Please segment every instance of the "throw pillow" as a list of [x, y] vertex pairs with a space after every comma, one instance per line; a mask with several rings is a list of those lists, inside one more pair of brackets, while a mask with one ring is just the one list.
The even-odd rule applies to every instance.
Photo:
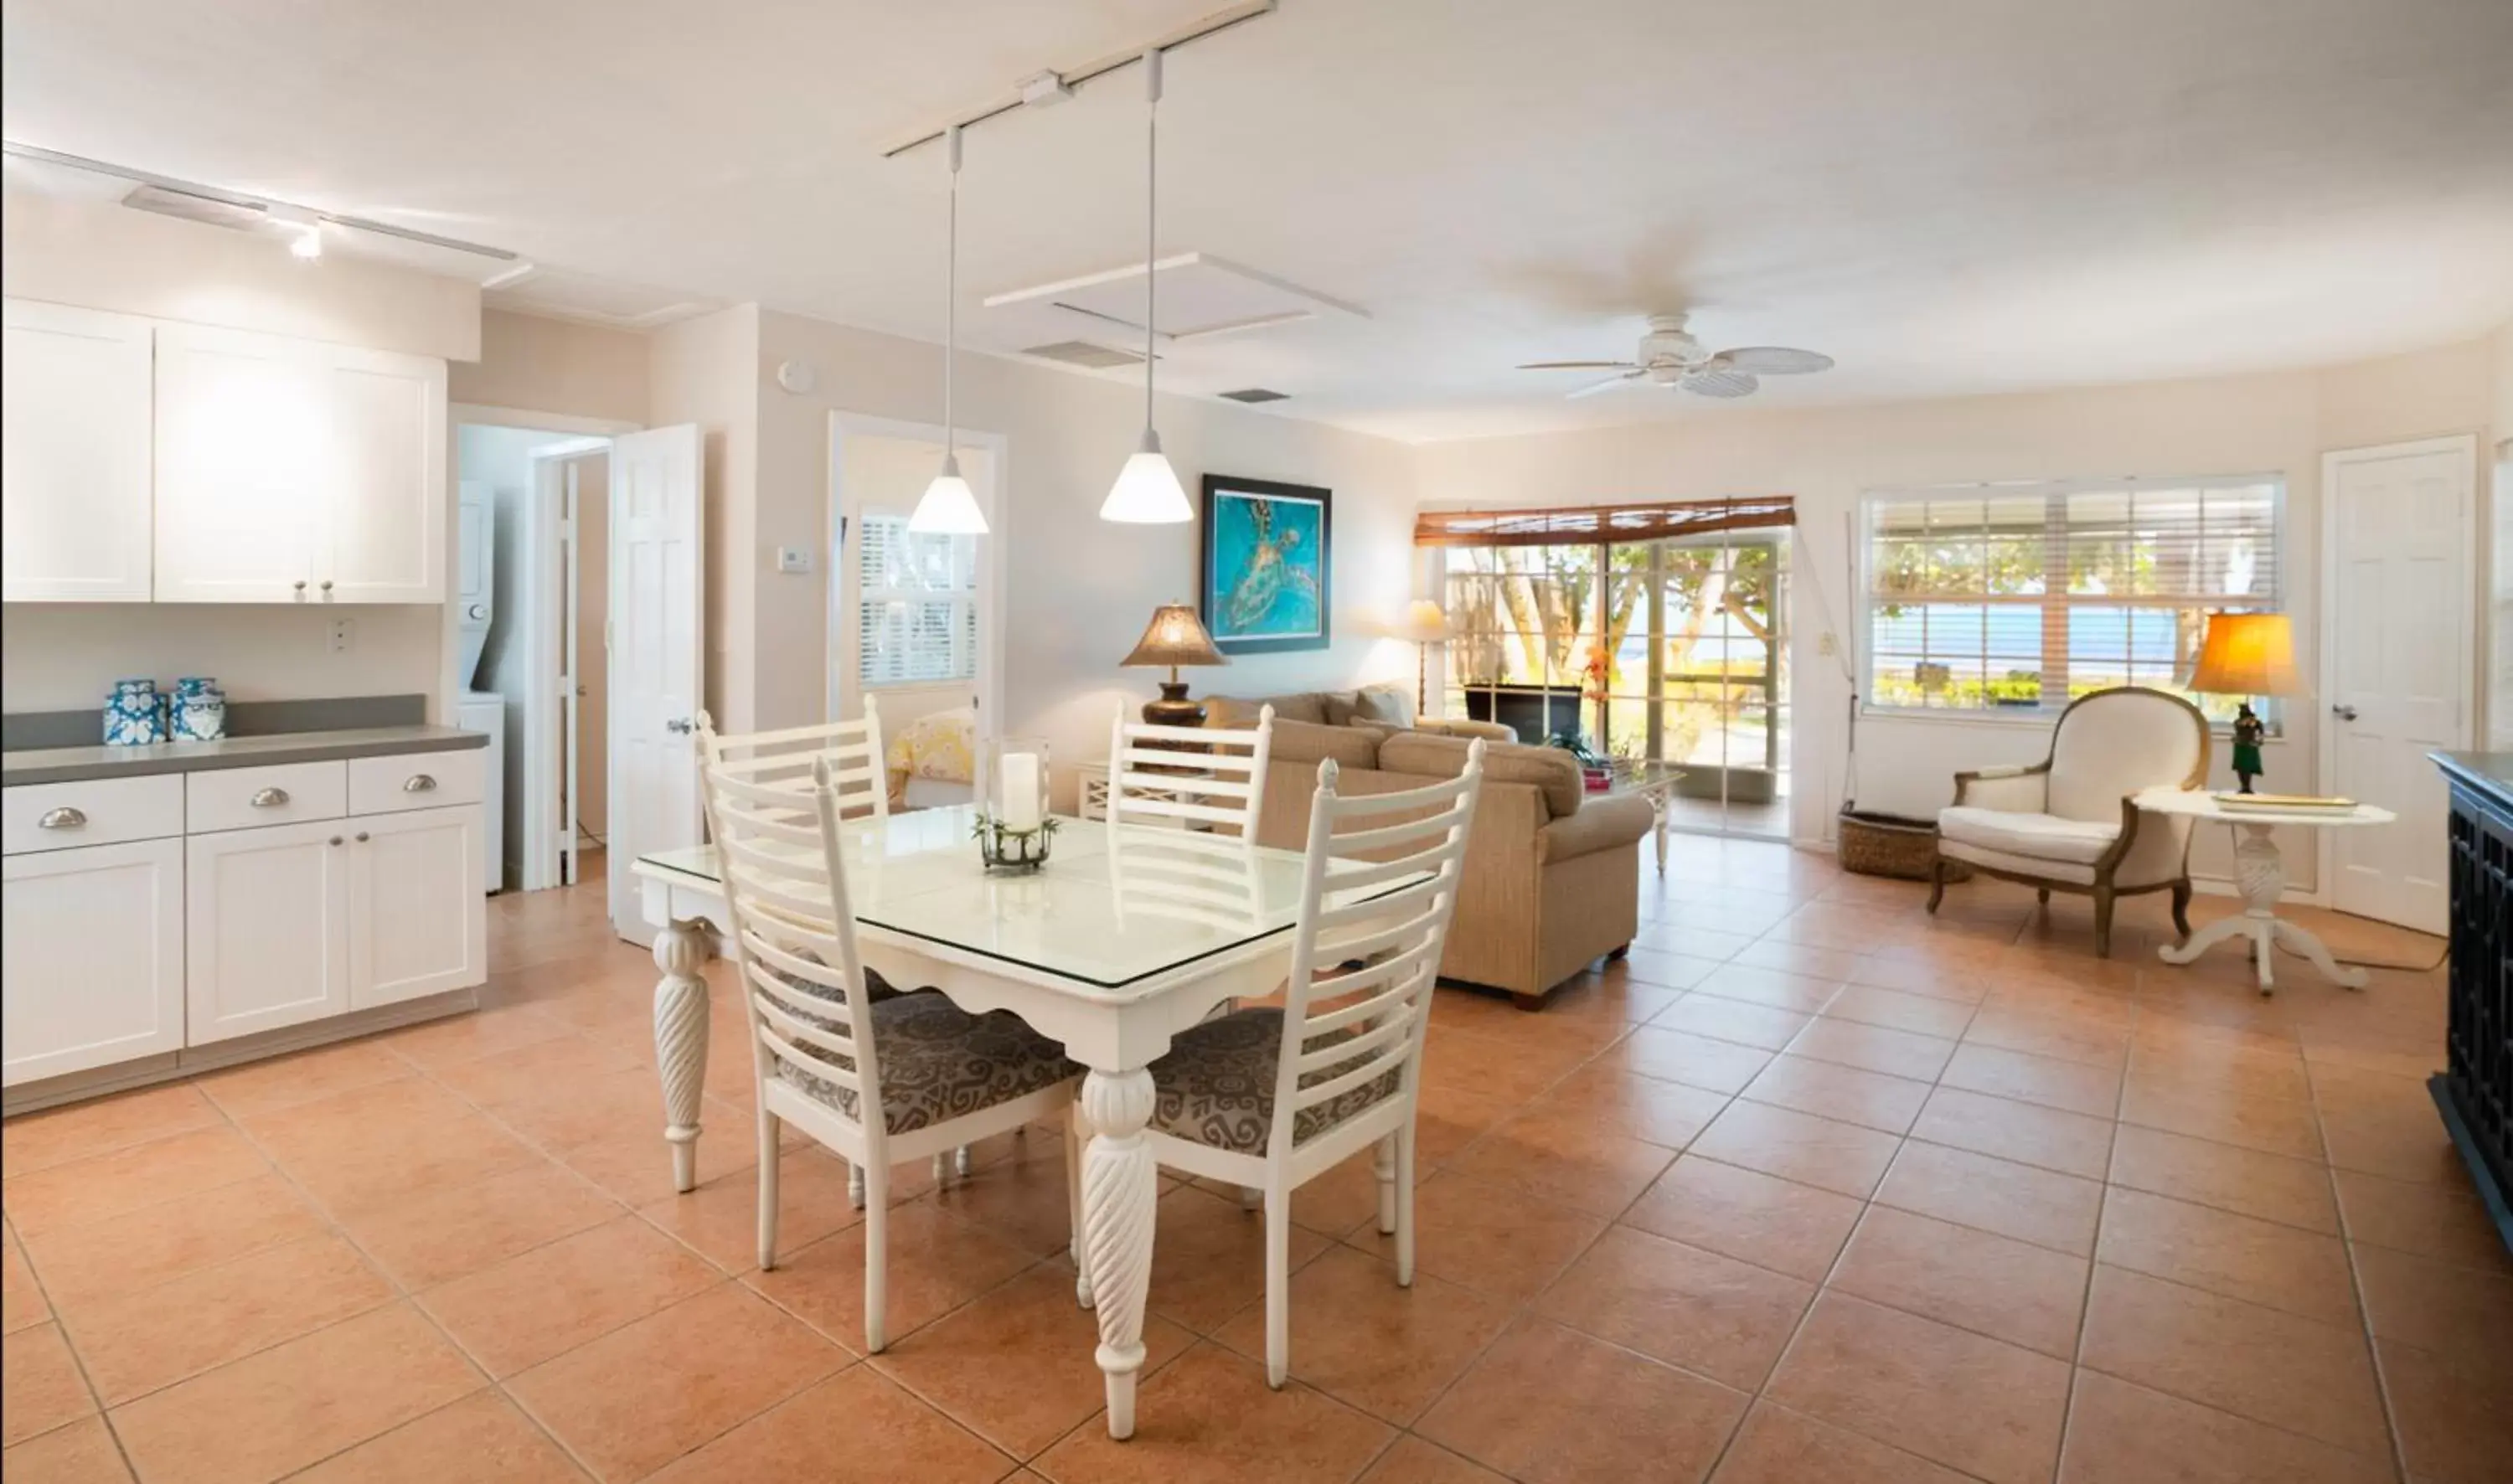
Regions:
[[1326, 725], [1348, 726], [1355, 722], [1359, 692], [1350, 690], [1317, 692], [1318, 698], [1323, 712]]
[[1356, 720], [1379, 723], [1401, 729], [1411, 729], [1415, 723], [1414, 696], [1399, 685], [1376, 685], [1362, 688], [1357, 694], [1354, 716]]

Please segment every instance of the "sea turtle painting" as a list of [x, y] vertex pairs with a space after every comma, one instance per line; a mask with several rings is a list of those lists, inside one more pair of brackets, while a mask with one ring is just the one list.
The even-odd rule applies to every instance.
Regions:
[[1323, 637], [1322, 502], [1248, 494], [1222, 493], [1215, 504], [1211, 621], [1216, 640], [1302, 640]]

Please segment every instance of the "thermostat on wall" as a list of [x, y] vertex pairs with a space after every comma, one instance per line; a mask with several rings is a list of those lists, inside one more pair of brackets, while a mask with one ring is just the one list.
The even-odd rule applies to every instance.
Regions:
[[807, 549], [780, 545], [776, 552], [777, 570], [781, 573], [806, 574], [812, 570], [812, 556]]

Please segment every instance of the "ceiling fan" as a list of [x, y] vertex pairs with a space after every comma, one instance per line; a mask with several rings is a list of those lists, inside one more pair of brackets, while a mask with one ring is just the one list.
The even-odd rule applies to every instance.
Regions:
[[1569, 392], [1567, 398], [1576, 399], [1640, 381], [1710, 397], [1740, 398], [1757, 391], [1761, 375], [1813, 373], [1832, 368], [1833, 358], [1809, 350], [1781, 347], [1741, 347], [1710, 353], [1686, 328], [1686, 314], [1651, 315], [1649, 332], [1639, 342], [1636, 361], [1561, 361], [1524, 364], [1518, 370], [1599, 370], [1616, 373]]

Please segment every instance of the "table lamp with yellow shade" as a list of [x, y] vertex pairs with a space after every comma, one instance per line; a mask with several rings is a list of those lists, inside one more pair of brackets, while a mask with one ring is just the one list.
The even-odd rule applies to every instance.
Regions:
[[1120, 663], [1124, 667], [1169, 667], [1170, 679], [1160, 683], [1161, 698], [1144, 703], [1141, 714], [1147, 723], [1176, 726], [1201, 726], [1206, 720], [1206, 707], [1187, 697], [1185, 683], [1177, 678], [1178, 667], [1221, 665], [1229, 661], [1217, 647], [1192, 605], [1180, 603], [1159, 605], [1139, 642]]
[[2254, 793], [2253, 780], [2263, 772], [2259, 745], [2266, 728], [2249, 703], [2253, 696], [2296, 696], [2304, 691], [2294, 665], [2291, 622], [2285, 613], [2211, 613], [2198, 659], [2186, 686], [2193, 691], [2243, 697], [2233, 726], [2233, 768], [2243, 794]]
[[1395, 637], [1417, 644], [1417, 689], [1416, 714], [1421, 716], [1427, 709], [1427, 651], [1432, 644], [1445, 643], [1453, 636], [1449, 620], [1437, 603], [1428, 599], [1417, 599], [1413, 602], [1395, 627]]

